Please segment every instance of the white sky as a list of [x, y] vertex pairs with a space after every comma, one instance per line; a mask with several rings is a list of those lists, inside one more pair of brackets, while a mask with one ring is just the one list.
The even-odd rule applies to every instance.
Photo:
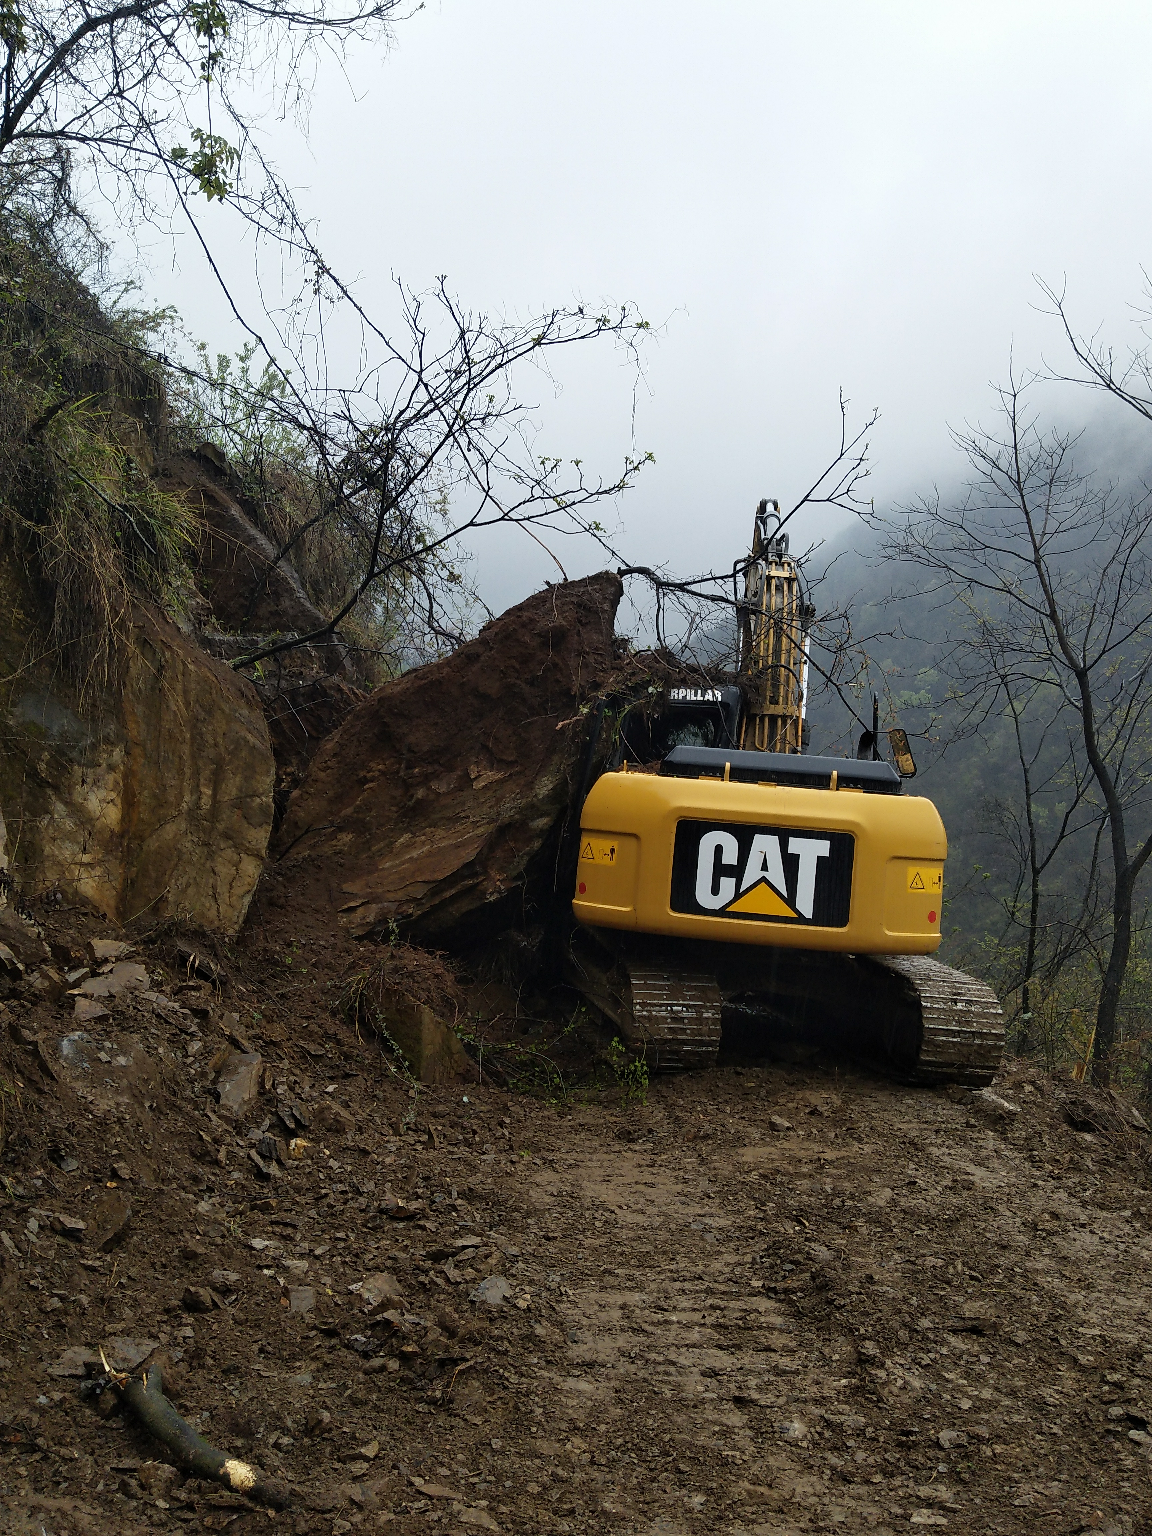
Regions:
[[[466, 303], [518, 315], [572, 297], [630, 299], [666, 330], [650, 347], [635, 442], [658, 460], [619, 508], [630, 557], [684, 571], [729, 563], [745, 546], [759, 496], [795, 497], [831, 452], [841, 385], [861, 415], [878, 405], [872, 490], [880, 506], [959, 473], [946, 428], [989, 411], [989, 381], [1004, 376], [1011, 348], [1019, 365], [1061, 360], [1060, 335], [1039, 311], [1033, 273], [1066, 283], [1076, 319], [1127, 346], [1152, 244], [1148, 167], [1152, 135], [1152, 7], [1133, 3], [889, 3], [725, 0], [434, 0], [398, 28], [396, 49], [323, 70], [312, 104], [309, 146], [287, 130], [271, 143], [333, 261], [371, 306], [395, 274], [419, 289], [443, 272]], [[568, 372], [560, 401], [541, 394], [540, 447], [616, 471], [631, 441], [631, 381], [607, 347]], [[153, 285], [215, 349], [239, 345], [189, 242], [179, 242], [176, 265], [152, 246]], [[496, 610], [526, 595], [556, 570], [524, 533], [504, 533], [478, 546], [480, 590]], [[571, 575], [602, 565], [594, 550], [557, 546]], [[226, 261], [242, 263], [219, 223]], [[808, 536], [832, 530], [812, 519]]]

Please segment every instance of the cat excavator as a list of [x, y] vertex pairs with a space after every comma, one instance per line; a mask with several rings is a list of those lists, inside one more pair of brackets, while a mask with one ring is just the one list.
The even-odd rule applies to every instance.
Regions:
[[652, 1070], [703, 1067], [717, 1059], [722, 1031], [834, 1034], [844, 1043], [881, 1056], [906, 1081], [985, 1085], [998, 1070], [1004, 1046], [1004, 1020], [998, 999], [982, 982], [929, 958], [940, 947], [946, 832], [934, 803], [903, 788], [916, 771], [906, 734], [897, 726], [884, 733], [893, 762], [882, 759], [877, 703], [854, 758], [809, 755], [806, 716], [812, 607], [774, 500], [758, 505], [737, 613], [739, 657], [735, 683], [669, 689], [656, 710], [625, 712], [607, 765], [582, 803], [572, 911], [577, 924], [568, 953], [568, 977]]

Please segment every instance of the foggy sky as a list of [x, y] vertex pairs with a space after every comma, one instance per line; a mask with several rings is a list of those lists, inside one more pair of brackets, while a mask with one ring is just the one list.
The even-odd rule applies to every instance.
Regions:
[[[320, 70], [306, 143], [289, 126], [269, 130], [274, 153], [316, 223], [321, 244], [371, 307], [397, 275], [418, 289], [443, 272], [466, 303], [522, 316], [553, 301], [631, 299], [660, 330], [650, 347], [632, 435], [632, 379], [607, 347], [564, 370], [561, 398], [539, 389], [540, 450], [581, 457], [612, 475], [632, 445], [657, 457], [619, 509], [628, 555], [683, 571], [728, 564], [746, 543], [758, 497], [794, 498], [829, 456], [838, 429], [837, 394], [842, 386], [859, 415], [880, 407], [871, 490], [881, 506], [960, 472], [946, 429], [989, 411], [989, 383], [1016, 366], [1063, 361], [1059, 331], [1039, 310], [1033, 273], [1066, 285], [1076, 321], [1127, 346], [1152, 244], [1147, 168], [1152, 134], [1152, 10], [1134, 4], [749, 3], [595, 0], [435, 0], [396, 28], [396, 47]], [[148, 246], [152, 290], [216, 349], [240, 345], [190, 240], [178, 240], [174, 259], [159, 240]], [[557, 573], [525, 533], [507, 532], [478, 545], [477, 577], [486, 601], [499, 610]], [[247, 254], [215, 206], [205, 221], [241, 291]], [[571, 575], [600, 567], [602, 557], [566, 542], [557, 548]], [[813, 517], [801, 535], [823, 537], [837, 525]]]

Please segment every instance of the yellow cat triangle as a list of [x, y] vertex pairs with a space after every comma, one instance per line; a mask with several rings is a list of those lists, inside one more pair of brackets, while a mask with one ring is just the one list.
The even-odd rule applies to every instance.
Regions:
[[775, 917], [794, 918], [798, 915], [769, 884], [766, 880], [762, 879], [724, 909], [726, 914], [743, 914]]

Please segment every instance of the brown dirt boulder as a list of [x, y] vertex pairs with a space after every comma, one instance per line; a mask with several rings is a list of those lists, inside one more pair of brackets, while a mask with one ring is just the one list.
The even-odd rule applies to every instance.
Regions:
[[292, 797], [277, 843], [282, 858], [281, 884], [311, 910], [333, 912], [359, 936], [386, 930], [394, 922], [422, 941], [446, 942], [499, 926], [516, 912], [530, 867], [565, 813], [574, 790], [587, 734], [580, 708], [594, 698], [613, 671], [615, 614], [623, 589], [616, 575], [604, 573], [546, 589], [502, 615], [452, 655], [377, 688], [321, 746], [303, 783]]

